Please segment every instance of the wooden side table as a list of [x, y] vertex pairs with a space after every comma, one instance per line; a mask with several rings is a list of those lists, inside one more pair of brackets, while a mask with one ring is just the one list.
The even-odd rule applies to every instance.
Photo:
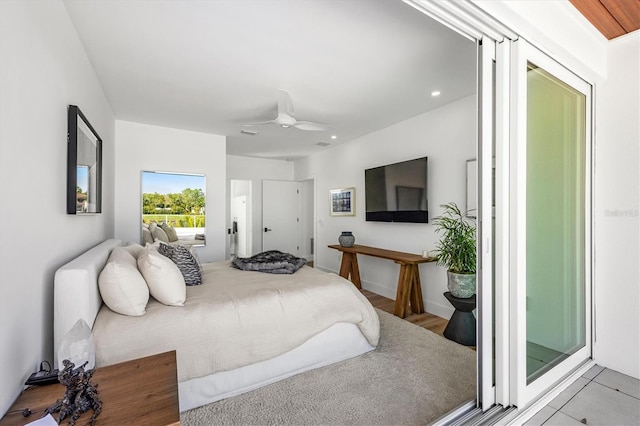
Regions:
[[406, 317], [409, 311], [409, 304], [411, 310], [415, 313], [424, 313], [424, 306], [418, 265], [422, 263], [433, 262], [438, 259], [431, 257], [424, 257], [414, 254], [383, 249], [359, 245], [355, 245], [351, 247], [345, 247], [338, 245], [329, 245], [328, 247], [343, 252], [342, 260], [339, 275], [347, 279], [351, 278], [352, 283], [359, 289], [362, 289], [361, 284], [358, 264], [357, 259], [357, 254], [365, 255], [392, 260], [400, 266], [395, 303], [394, 314], [402, 318]]
[[[102, 404], [102, 411], [96, 419], [96, 425], [148, 424], [159, 425], [180, 425], [176, 357], [176, 352], [172, 351], [96, 369], [91, 382], [96, 384]], [[61, 383], [44, 386], [38, 386], [25, 390], [11, 407], [5, 417], [0, 421], [0, 425], [21, 425], [39, 419], [46, 409], [64, 396], [66, 389]], [[76, 424], [81, 425], [87, 424], [94, 412], [90, 410], [81, 415]], [[25, 418], [21, 413], [26, 407], [34, 413]], [[58, 419], [57, 412], [53, 418]], [[66, 424], [67, 418], [62, 423]]]

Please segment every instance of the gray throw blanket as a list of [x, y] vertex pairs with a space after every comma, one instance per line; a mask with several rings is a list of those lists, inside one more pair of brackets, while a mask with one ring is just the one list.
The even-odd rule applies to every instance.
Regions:
[[292, 274], [302, 267], [306, 264], [306, 259], [296, 257], [291, 254], [274, 250], [263, 252], [248, 258], [236, 258], [231, 261], [233, 266], [241, 270], [263, 272], [277, 274]]

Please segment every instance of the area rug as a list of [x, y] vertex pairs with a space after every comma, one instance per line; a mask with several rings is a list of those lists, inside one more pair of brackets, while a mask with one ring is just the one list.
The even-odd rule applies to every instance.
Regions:
[[250, 392], [181, 413], [181, 425], [425, 425], [467, 401], [476, 398], [476, 352], [446, 339], [441, 336], [377, 309], [381, 325], [380, 345], [375, 350], [352, 359], [301, 374]]

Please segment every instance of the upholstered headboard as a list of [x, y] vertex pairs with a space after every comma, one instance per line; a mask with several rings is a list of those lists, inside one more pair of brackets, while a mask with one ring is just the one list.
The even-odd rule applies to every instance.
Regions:
[[98, 285], [98, 276], [105, 265], [111, 251], [115, 247], [121, 245], [121, 240], [111, 239], [103, 242], [82, 254], [57, 270], [54, 279], [54, 358], [56, 358], [58, 349], [64, 336], [79, 319], [84, 319], [91, 328], [102, 304]]

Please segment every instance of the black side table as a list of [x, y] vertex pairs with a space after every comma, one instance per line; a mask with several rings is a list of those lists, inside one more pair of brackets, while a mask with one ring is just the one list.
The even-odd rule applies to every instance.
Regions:
[[455, 310], [443, 334], [447, 338], [463, 345], [468, 346], [476, 346], [476, 319], [472, 312], [476, 305], [476, 294], [469, 298], [459, 298], [454, 296], [449, 292], [445, 292], [444, 295], [453, 306]]

